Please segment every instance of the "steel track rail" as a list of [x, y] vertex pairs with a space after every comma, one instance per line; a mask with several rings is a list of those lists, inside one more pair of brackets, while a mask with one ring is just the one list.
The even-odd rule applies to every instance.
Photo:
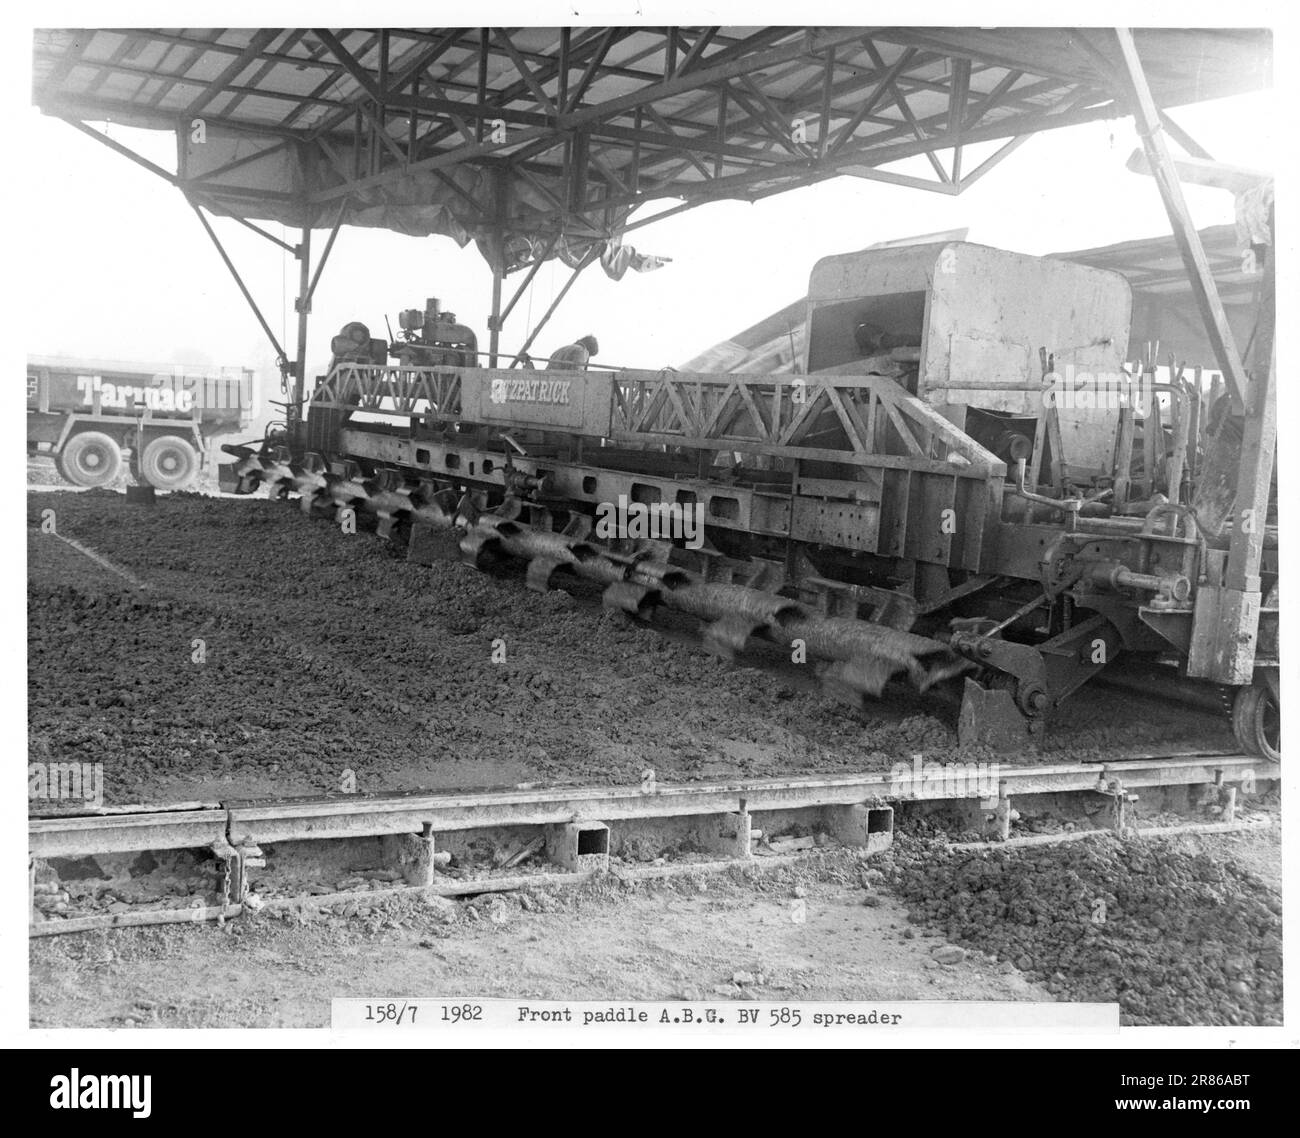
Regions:
[[[890, 771], [675, 784], [523, 788], [279, 799], [186, 805], [178, 809], [150, 806], [77, 814], [40, 815], [29, 818], [29, 850], [33, 858], [93, 856], [104, 853], [279, 842], [425, 832], [440, 833], [507, 826], [561, 824], [587, 819], [603, 822], [852, 805], [871, 802], [956, 801], [986, 796], [975, 788], [952, 790], [951, 777], [974, 764], [925, 764], [918, 780], [913, 766], [902, 762]], [[1248, 754], [1182, 754], [1115, 759], [1101, 762], [986, 768], [984, 781], [995, 779], [1001, 797], [1097, 790], [1119, 778], [1126, 789], [1280, 779], [1280, 765]], [[924, 778], [931, 771], [938, 775], [947, 770], [949, 780]]]

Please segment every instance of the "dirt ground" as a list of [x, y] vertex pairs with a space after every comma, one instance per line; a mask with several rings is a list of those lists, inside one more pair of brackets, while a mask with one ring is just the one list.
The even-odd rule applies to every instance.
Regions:
[[932, 953], [946, 943], [941, 934], [913, 927], [898, 902], [878, 889], [863, 889], [854, 860], [832, 857], [826, 863], [750, 875], [740, 872], [646, 883], [606, 883], [521, 895], [489, 895], [445, 909], [393, 903], [358, 918], [297, 914], [240, 918], [224, 926], [179, 926], [63, 936], [32, 942], [32, 1027], [318, 1027], [328, 1025], [332, 996], [402, 995], [605, 1000], [1051, 1000], [1052, 996], [1008, 966], [969, 952], [956, 965], [939, 964]]
[[[149, 507], [130, 505], [115, 491], [28, 493], [29, 758], [34, 762], [102, 762], [108, 803], [212, 800], [337, 790], [345, 770], [354, 771], [359, 791], [509, 785], [524, 782], [627, 783], [654, 767], [660, 781], [882, 769], [918, 753], [940, 759], [955, 749], [955, 703], [895, 686], [860, 711], [822, 695], [806, 671], [763, 648], [736, 665], [721, 662], [683, 636], [668, 637], [601, 610], [594, 598], [528, 592], [519, 575], [490, 576], [453, 561], [427, 568], [408, 563], [372, 534], [348, 535], [283, 503], [174, 494]], [[1218, 717], [1115, 692], [1086, 690], [1069, 702], [1040, 750], [1000, 760], [1056, 761], [1144, 751], [1233, 749], [1226, 722]], [[141, 589], [40, 530], [49, 509], [59, 535], [80, 541], [148, 587]]]
[[[1095, 831], [1082, 840], [1034, 846], [995, 845], [953, 847], [916, 826], [904, 832], [881, 862], [889, 888], [906, 903], [911, 918], [941, 929], [956, 944], [1007, 960], [1063, 1000], [1119, 1002], [1121, 1025], [1234, 1025], [1281, 1026], [1284, 983], [1278, 825], [1227, 835], [1161, 835], [1157, 829], [1176, 820], [1167, 818], [1156, 823], [1156, 832], [1124, 837]], [[1269, 794], [1248, 814], [1254, 826], [1276, 817], [1278, 802]], [[1251, 862], [1267, 866], [1262, 875]]]
[[[939, 1000], [1044, 1001], [1068, 998], [1044, 959], [1003, 959], [969, 945], [961, 949], [916, 909], [910, 914], [886, 882], [887, 861], [834, 850], [794, 865], [647, 881], [622, 880], [617, 873], [578, 887], [486, 895], [460, 902], [402, 899], [365, 905], [346, 917], [305, 907], [238, 918], [228, 923], [114, 930], [34, 939], [29, 947], [32, 1027], [326, 1027], [332, 997], [468, 997], [530, 1000], [843, 1001]], [[1204, 854], [1281, 886], [1279, 829], [1174, 839], [1170, 848]]]

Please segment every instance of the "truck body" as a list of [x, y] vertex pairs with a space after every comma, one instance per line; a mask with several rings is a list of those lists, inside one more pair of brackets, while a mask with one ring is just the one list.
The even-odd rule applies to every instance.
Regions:
[[27, 360], [27, 453], [53, 455], [61, 476], [76, 486], [109, 486], [126, 468], [140, 482], [162, 489], [183, 489], [191, 485], [205, 463], [210, 440], [247, 429], [254, 411], [254, 372], [249, 368], [133, 363], [35, 355]]

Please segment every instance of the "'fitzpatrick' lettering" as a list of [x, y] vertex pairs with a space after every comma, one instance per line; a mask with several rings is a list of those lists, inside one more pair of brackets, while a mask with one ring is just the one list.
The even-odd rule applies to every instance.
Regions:
[[571, 380], [513, 379], [506, 380], [494, 379], [491, 384], [490, 399], [493, 403], [515, 402], [540, 403], [566, 405], [570, 403]]

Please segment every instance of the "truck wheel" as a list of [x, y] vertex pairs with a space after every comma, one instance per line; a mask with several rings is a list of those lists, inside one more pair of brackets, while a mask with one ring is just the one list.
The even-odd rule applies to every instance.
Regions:
[[160, 436], [150, 441], [144, 448], [140, 461], [140, 475], [143, 481], [159, 489], [168, 490], [179, 490], [188, 487], [198, 470], [199, 458], [193, 446], [186, 440], [177, 436]]
[[66, 443], [56, 460], [57, 468], [64, 479], [75, 485], [83, 487], [101, 487], [112, 483], [120, 474], [123, 460], [121, 449], [116, 441], [106, 434], [94, 430], [73, 435]]
[[1237, 741], [1246, 752], [1280, 762], [1280, 712], [1278, 704], [1267, 684], [1258, 682], [1240, 687], [1234, 699], [1232, 717], [1234, 734]]

